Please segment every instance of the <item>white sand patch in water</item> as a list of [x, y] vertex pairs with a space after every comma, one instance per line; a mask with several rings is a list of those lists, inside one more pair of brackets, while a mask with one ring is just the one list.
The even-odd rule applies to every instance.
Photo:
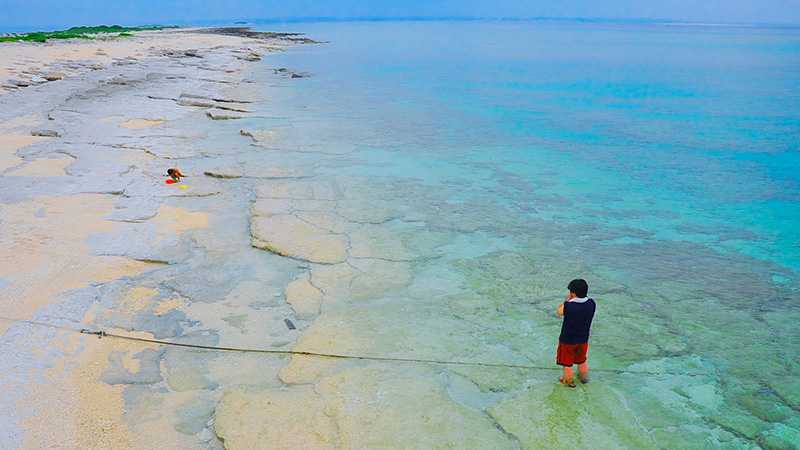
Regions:
[[310, 319], [319, 314], [321, 304], [323, 299], [323, 295], [321, 291], [310, 283], [308, 275], [304, 275], [294, 280], [286, 287], [285, 294], [286, 300], [292, 307], [298, 318], [306, 320]]
[[32, 113], [25, 115], [16, 117], [12, 119], [6, 121], [0, 122], [0, 129], [5, 130], [9, 130], [19, 128], [29, 128], [34, 127], [41, 122], [41, 115]]
[[[0, 277], [9, 283], [0, 293], [0, 312], [7, 317], [28, 318], [39, 308], [53, 301], [57, 294], [86, 286], [92, 282], [102, 282], [140, 273], [153, 265], [123, 257], [93, 255], [86, 239], [93, 233], [113, 231], [116, 223], [105, 220], [106, 216], [112, 212], [114, 201], [113, 197], [99, 194], [82, 194], [70, 196], [40, 197], [28, 201], [0, 206], [0, 214], [4, 219], [4, 231], [0, 236]], [[0, 324], [0, 334], [7, 329], [8, 324]]]
[[[122, 354], [121, 365], [133, 375], [142, 369], [139, 360], [134, 356], [147, 349], [154, 350], [157, 346], [136, 342], [88, 337], [64, 336], [65, 340], [79, 341], [83, 347], [77, 354], [70, 354], [58, 359], [54, 368], [44, 370], [42, 374], [47, 383], [30, 385], [32, 393], [22, 401], [25, 408], [33, 407], [38, 413], [23, 422], [23, 428], [28, 430], [22, 447], [28, 449], [53, 448], [187, 448], [187, 437], [175, 431], [172, 421], [162, 417], [158, 408], [137, 416], [141, 421], [132, 424], [126, 418], [126, 406], [123, 396], [126, 386], [121, 384], [112, 385], [102, 381], [103, 374], [109, 369], [112, 354]], [[144, 338], [153, 338], [149, 333], [124, 333]], [[173, 401], [181, 400], [173, 396]]]
[[195, 212], [182, 208], [162, 204], [157, 215], [150, 221], [156, 224], [160, 232], [168, 234], [180, 234], [189, 230], [207, 228], [209, 224], [208, 214], [204, 212]]
[[128, 314], [133, 315], [147, 308], [158, 294], [156, 289], [149, 287], [136, 286], [129, 290], [124, 297], [120, 306], [120, 310]]
[[6, 176], [44, 177], [66, 176], [65, 168], [75, 161], [73, 158], [66, 157], [64, 158], [38, 159], [30, 161], [21, 166], [6, 173]]
[[163, 315], [169, 312], [175, 310], [180, 309], [186, 304], [183, 300], [179, 298], [174, 298], [159, 302], [153, 309], [153, 313], [158, 316]]
[[120, 127], [131, 129], [141, 129], [159, 125], [163, 124], [165, 121], [161, 119], [149, 119], [137, 118], [135, 119], [130, 119], [120, 124]]

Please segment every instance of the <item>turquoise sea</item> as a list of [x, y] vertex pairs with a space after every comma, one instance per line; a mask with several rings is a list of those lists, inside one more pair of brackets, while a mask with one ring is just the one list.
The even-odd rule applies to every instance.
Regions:
[[[552, 314], [571, 278], [586, 278], [598, 305], [589, 360], [595, 370], [593, 382], [574, 390], [556, 386], [557, 371], [434, 368], [454, 405], [483, 413], [503, 432], [497, 436], [522, 448], [799, 448], [800, 433], [800, 295], [798, 291], [800, 243], [800, 29], [521, 21], [421, 22], [381, 22], [266, 24], [262, 29], [301, 31], [325, 43], [271, 55], [267, 64], [310, 73], [271, 91], [272, 124], [281, 143], [304, 149], [290, 158], [331, 178], [358, 185], [362, 210], [394, 208], [381, 223], [417, 257], [397, 284], [323, 312], [319, 322], [332, 315], [340, 318], [329, 350], [336, 350], [337, 333], [368, 344], [349, 349], [380, 355], [471, 360], [553, 366], [559, 322]], [[420, 374], [400, 364], [389, 369], [388, 383]], [[383, 411], [402, 422], [405, 410]]]

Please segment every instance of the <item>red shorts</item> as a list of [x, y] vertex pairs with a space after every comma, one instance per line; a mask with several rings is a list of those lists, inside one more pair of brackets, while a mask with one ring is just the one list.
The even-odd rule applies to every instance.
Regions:
[[559, 342], [557, 350], [557, 364], [560, 365], [569, 367], [575, 364], [583, 364], [587, 359], [589, 344], [588, 343], [568, 344]]

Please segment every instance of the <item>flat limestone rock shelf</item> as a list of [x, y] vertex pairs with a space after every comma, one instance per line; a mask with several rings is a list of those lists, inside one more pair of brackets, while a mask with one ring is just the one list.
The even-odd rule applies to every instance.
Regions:
[[[1, 315], [78, 328], [121, 330], [137, 336], [206, 345], [252, 346], [265, 344], [277, 349], [292, 344], [304, 325], [283, 298], [284, 287], [297, 276], [294, 262], [252, 248], [248, 232], [249, 190], [254, 178], [232, 181], [233, 177], [290, 178], [299, 175], [292, 169], [266, 164], [263, 155], [232, 132], [234, 145], [213, 140], [229, 123], [207, 119], [205, 105], [211, 114], [239, 115], [264, 101], [258, 90], [236, 91], [260, 63], [244, 61], [237, 56], [254, 52], [265, 54], [277, 44], [256, 33], [247, 38], [174, 30], [139, 34], [122, 40], [76, 40], [31, 44], [0, 44], [0, 86], [7, 77], [60, 70], [48, 84], [34, 76], [11, 90], [0, 89], [0, 210], [2, 220], [0, 263], [0, 309]], [[0, 324], [0, 386], [15, 386], [0, 396], [0, 448], [223, 448], [209, 422], [225, 386], [279, 387], [278, 372], [286, 360], [187, 351], [183, 348], [151, 346], [138, 342], [96, 338], [20, 322], [4, 322]], [[177, 185], [164, 184], [166, 168], [179, 166], [191, 176]], [[298, 324], [297, 330], [287, 330], [284, 319]], [[203, 175], [206, 169], [222, 178]]]
[[488, 416], [452, 402], [443, 388], [439, 386], [433, 373], [423, 370], [398, 377], [397, 372], [374, 367], [350, 368], [323, 379], [313, 386], [305, 385], [293, 386], [281, 391], [256, 392], [236, 389], [225, 393], [215, 412], [215, 432], [229, 449], [245, 449], [310, 448], [317, 449], [342, 448], [389, 448], [395, 445], [404, 448], [458, 448], [517, 449], [514, 439], [504, 434]]
[[311, 386], [301, 386], [281, 391], [256, 392], [238, 389], [226, 392], [217, 406], [214, 418], [214, 431], [227, 448], [236, 449], [275, 449], [279, 448], [326, 449], [338, 448], [336, 434], [336, 426], [326, 413], [324, 403]]
[[310, 283], [307, 273], [288, 284], [285, 293], [286, 300], [292, 307], [299, 318], [306, 320], [311, 319], [319, 313], [323, 297], [322, 292], [316, 287]]
[[293, 215], [278, 215], [267, 217], [254, 217], [251, 222], [252, 243], [254, 247], [261, 248], [280, 255], [316, 263], [331, 264], [344, 262], [347, 257], [347, 239], [345, 235], [331, 233], [302, 220]]

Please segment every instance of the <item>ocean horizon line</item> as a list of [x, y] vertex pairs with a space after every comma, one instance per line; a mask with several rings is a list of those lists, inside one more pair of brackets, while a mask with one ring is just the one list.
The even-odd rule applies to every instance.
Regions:
[[[144, 24], [123, 22], [114, 22], [115, 25], [132, 26], [160, 26], [173, 25], [183, 27], [229, 26], [245, 26], [275, 24], [314, 23], [394, 22], [539, 22], [585, 24], [639, 25], [685, 27], [792, 29], [800, 29], [800, 23], [760, 23], [691, 21], [662, 18], [624, 18], [602, 17], [568, 17], [546, 16], [516, 17], [500, 16], [496, 17], [486, 16], [350, 16], [343, 17], [329, 16], [303, 16], [301, 17], [252, 18], [245, 18], [226, 20], [175, 20]], [[74, 23], [72, 24], [52, 24], [13, 26], [0, 26], [0, 33], [16, 33], [43, 32], [79, 26], [97, 26], [102, 24], [88, 23]]]

